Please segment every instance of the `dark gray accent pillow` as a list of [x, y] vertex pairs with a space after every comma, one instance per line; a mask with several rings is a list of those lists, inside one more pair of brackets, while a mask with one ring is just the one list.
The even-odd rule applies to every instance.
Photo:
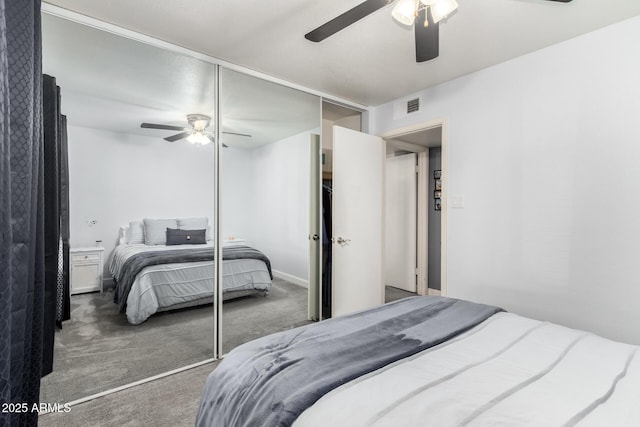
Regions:
[[196, 230], [186, 230], [167, 228], [166, 231], [166, 245], [198, 244], [206, 244], [206, 229]]

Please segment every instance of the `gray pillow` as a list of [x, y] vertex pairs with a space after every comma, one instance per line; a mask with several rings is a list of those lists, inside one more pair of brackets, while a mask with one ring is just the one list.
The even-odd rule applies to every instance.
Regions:
[[166, 245], [198, 244], [206, 244], [206, 237], [205, 239], [206, 229], [196, 230], [182, 230], [167, 228], [166, 233]]
[[183, 230], [197, 230], [206, 229], [206, 241], [210, 240], [210, 233], [208, 223], [208, 217], [198, 217], [196, 218], [182, 218], [178, 219], [178, 229]]
[[145, 230], [145, 245], [166, 245], [166, 232], [167, 228], [177, 229], [177, 220], [173, 219], [149, 219], [145, 218], [143, 221]]

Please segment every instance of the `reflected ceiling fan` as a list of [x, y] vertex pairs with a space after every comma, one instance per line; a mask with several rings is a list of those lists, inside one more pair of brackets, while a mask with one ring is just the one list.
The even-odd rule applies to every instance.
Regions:
[[[211, 117], [200, 114], [187, 114], [187, 120], [188, 126], [184, 127], [168, 125], [148, 123], [141, 123], [141, 128], [179, 131], [181, 132], [163, 139], [169, 142], [174, 142], [183, 139], [195, 144], [205, 145], [215, 141], [214, 137], [208, 129], [211, 122]], [[222, 131], [221, 134], [228, 134], [251, 138], [253, 136], [246, 134]], [[228, 147], [223, 142], [223, 147]]]
[[[425, 62], [436, 58], [439, 54], [439, 22], [458, 8], [457, 0], [398, 0], [392, 11], [392, 17], [402, 24], [409, 26], [414, 25], [416, 54], [416, 62]], [[314, 42], [320, 42], [376, 11], [394, 2], [396, 0], [367, 0], [306, 34], [305, 38]], [[573, 0], [545, 0], [550, 1], [567, 3]]]

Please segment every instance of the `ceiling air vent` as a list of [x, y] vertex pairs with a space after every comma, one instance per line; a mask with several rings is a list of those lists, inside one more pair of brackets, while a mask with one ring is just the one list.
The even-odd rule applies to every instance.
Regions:
[[393, 120], [399, 120], [406, 117], [411, 114], [420, 111], [420, 106], [422, 103], [422, 96], [413, 95], [411, 98], [407, 97], [402, 99], [397, 100], [393, 105]]
[[408, 101], [407, 102], [407, 114], [413, 113], [419, 111], [420, 107], [420, 100], [419, 98], [415, 98]]

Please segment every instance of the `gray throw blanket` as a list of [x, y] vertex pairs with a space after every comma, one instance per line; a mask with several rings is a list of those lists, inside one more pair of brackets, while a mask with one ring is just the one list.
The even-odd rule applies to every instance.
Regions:
[[[120, 312], [125, 312], [127, 299], [133, 283], [139, 272], [146, 267], [156, 265], [175, 263], [210, 261], [214, 260], [215, 251], [213, 247], [196, 247], [187, 249], [179, 249], [167, 251], [155, 251], [138, 253], [130, 257], [124, 264], [121, 270], [120, 276], [115, 278], [116, 284], [114, 295], [114, 303], [119, 304]], [[223, 260], [246, 259], [255, 259], [265, 262], [271, 278], [273, 278], [270, 261], [263, 253], [256, 249], [248, 246], [238, 246], [223, 247]]]
[[443, 342], [470, 329], [501, 310], [500, 308], [442, 297], [413, 297], [387, 304], [374, 309], [313, 324], [261, 338], [238, 347], [228, 354], [207, 379], [196, 421], [197, 427], [290, 426], [302, 412], [328, 392], [354, 379]]

